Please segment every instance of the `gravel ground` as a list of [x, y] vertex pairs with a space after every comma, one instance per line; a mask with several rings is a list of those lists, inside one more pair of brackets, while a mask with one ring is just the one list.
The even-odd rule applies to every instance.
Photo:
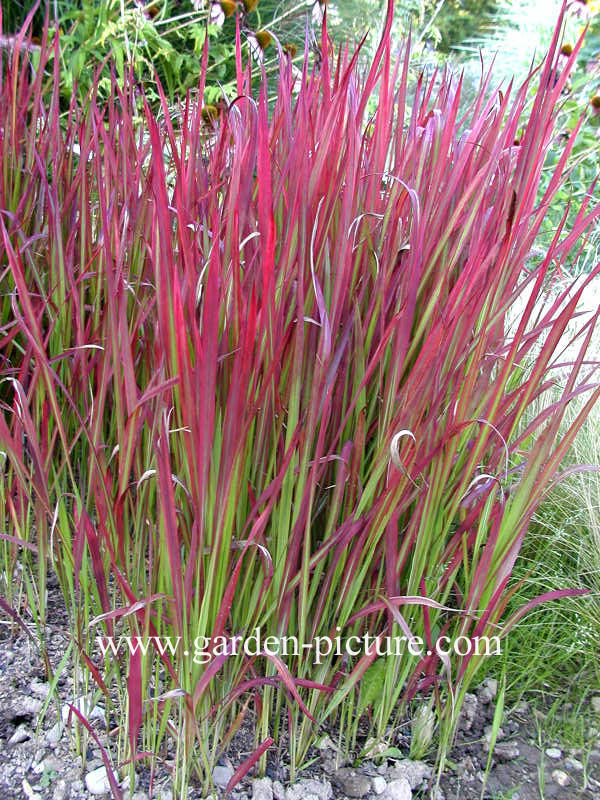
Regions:
[[[65, 710], [59, 704], [74, 700], [72, 679], [64, 676], [57, 684], [60, 703], [51, 702], [42, 720], [42, 713], [49, 689], [36, 643], [4, 621], [0, 626], [0, 800], [24, 797], [34, 800], [86, 800], [109, 795], [101, 751], [90, 737], [84, 765], [74, 754], [72, 729], [59, 721]], [[330, 738], [322, 740], [308, 774], [290, 786], [284, 757], [271, 752], [265, 779], [248, 779], [232, 793], [233, 800], [338, 800], [349, 798], [400, 800], [431, 798], [442, 800], [480, 800], [494, 708], [495, 682], [489, 679], [473, 694], [467, 695], [457, 739], [438, 791], [431, 788], [432, 765], [403, 758], [368, 760], [355, 769], [343, 762]], [[490, 799], [535, 800], [566, 799], [600, 800], [600, 731], [590, 727], [585, 750], [564, 750], [557, 746], [536, 747], [537, 736], [534, 713], [543, 716], [523, 702], [506, 715], [498, 738], [484, 797]], [[66, 620], [57, 600], [52, 609], [47, 646], [51, 663], [57, 664], [67, 648]], [[216, 784], [224, 787], [245, 754], [239, 738], [212, 776]], [[156, 776], [152, 793], [153, 800], [174, 800], [167, 773]], [[124, 790], [124, 800], [149, 800], [149, 777], [142, 771], [134, 793]], [[104, 713], [86, 708], [86, 712], [101, 742], [106, 742]], [[400, 736], [388, 743], [407, 755], [408, 739]], [[600, 696], [591, 699], [591, 710], [600, 724]], [[200, 789], [192, 787], [189, 796], [192, 800], [203, 798]]]

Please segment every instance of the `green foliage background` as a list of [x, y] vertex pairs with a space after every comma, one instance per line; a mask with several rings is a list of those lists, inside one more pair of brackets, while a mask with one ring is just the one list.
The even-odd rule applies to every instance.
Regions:
[[[61, 93], [67, 102], [75, 86], [83, 96], [92, 85], [95, 69], [109, 57], [121, 77], [128, 63], [132, 64], [136, 78], [152, 103], [159, 102], [154, 80], [157, 73], [169, 99], [173, 101], [198, 85], [200, 77], [202, 49], [207, 35], [209, 39], [209, 68], [204, 102], [215, 103], [222, 96], [235, 97], [234, 75], [235, 15], [220, 25], [210, 24], [211, 0], [149, 0], [144, 4], [131, 0], [43, 0], [35, 16], [33, 33], [40, 37], [46, 12], [53, 21], [57, 16], [61, 33]], [[412, 0], [400, 0], [396, 4], [396, 34], [403, 38], [410, 28], [429, 49], [437, 49], [442, 56], [465, 39], [483, 35], [498, 17], [498, 0]], [[241, 13], [242, 39], [246, 48], [249, 34], [267, 28], [283, 43], [293, 42], [301, 61], [307, 30], [312, 48], [319, 48], [319, 0], [260, 0], [250, 14], [246, 13], [242, 1], [237, 6]], [[337, 46], [345, 41], [356, 43], [366, 35], [365, 59], [384, 18], [385, 0], [351, 0], [340, 2], [327, 3], [330, 34]], [[15, 33], [23, 23], [32, 5], [30, 0], [5, 0], [2, 4], [4, 33]], [[277, 69], [277, 50], [273, 45], [265, 52], [267, 72]], [[110, 80], [110, 68], [105, 65], [100, 91], [107, 91]]]

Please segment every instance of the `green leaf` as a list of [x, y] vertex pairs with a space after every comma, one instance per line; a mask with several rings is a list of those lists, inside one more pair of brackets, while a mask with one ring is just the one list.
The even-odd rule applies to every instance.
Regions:
[[383, 691], [386, 672], [386, 663], [384, 658], [379, 658], [367, 669], [362, 679], [360, 686], [360, 692], [358, 706], [358, 715], [362, 714], [366, 709], [373, 704], [376, 699], [382, 695]]

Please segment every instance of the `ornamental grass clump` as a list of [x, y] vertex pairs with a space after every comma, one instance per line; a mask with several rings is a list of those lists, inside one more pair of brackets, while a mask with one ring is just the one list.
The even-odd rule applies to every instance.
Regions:
[[[566, 60], [560, 52], [560, 21], [545, 62], [521, 86], [495, 91], [487, 74], [471, 106], [461, 107], [461, 80], [446, 71], [412, 78], [410, 47], [391, 59], [391, 3], [384, 34], [367, 76], [357, 75], [357, 54], [331, 59], [324, 29], [321, 68], [304, 68], [297, 86], [289, 59], [282, 58], [277, 100], [269, 116], [266, 85], [255, 98], [238, 48], [237, 99], [207, 127], [202, 100], [182, 102], [180, 113], [139, 116], [135, 85], [114, 83], [109, 101], [60, 109], [57, 64], [49, 72], [47, 34], [35, 55], [26, 48], [27, 26], [10, 52], [3, 51], [0, 93], [0, 444], [3, 478], [0, 500], [1, 606], [13, 621], [32, 615], [45, 648], [47, 575], [55, 572], [69, 615], [75, 693], [100, 696], [110, 722], [103, 751], [116, 797], [119, 777], [139, 764], [171, 769], [178, 797], [194, 774], [208, 790], [214, 765], [242, 725], [251, 727], [256, 749], [237, 769], [230, 786], [285, 743], [294, 777], [323, 725], [336, 725], [341, 746], [355, 750], [365, 744], [357, 720], [366, 720], [372, 736], [385, 739], [415, 698], [431, 708], [442, 755], [450, 742], [465, 692], [491, 661], [471, 645], [482, 636], [505, 638], [527, 607], [507, 618], [513, 568], [534, 513], [600, 391], [587, 352], [600, 308], [572, 334], [575, 355], [566, 367], [558, 349], [587, 281], [542, 307], [539, 301], [568, 255], [581, 248], [598, 211], [586, 197], [569, 231], [562, 221], [542, 262], [532, 268], [529, 257], [578, 131], [574, 130], [543, 196], [537, 190], [563, 88], [580, 43]], [[381, 655], [386, 636], [423, 641], [422, 651]], [[550, 406], [537, 404], [561, 374], [567, 376]], [[585, 398], [567, 427], [559, 427], [573, 398]], [[460, 653], [436, 651], [440, 638], [461, 642]], [[509, 310], [524, 297], [516, 326], [508, 325]], [[239, 643], [258, 632], [260, 640], [249, 654]], [[124, 636], [140, 637], [146, 648], [128, 648]], [[87, 731], [92, 724], [75, 708], [72, 714]], [[273, 643], [289, 636], [287, 654]], [[366, 113], [376, 90], [378, 100], [372, 117]]]

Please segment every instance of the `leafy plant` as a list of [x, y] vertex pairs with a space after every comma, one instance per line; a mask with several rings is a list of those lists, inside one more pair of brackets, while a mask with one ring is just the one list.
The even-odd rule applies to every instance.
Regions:
[[[127, 71], [132, 70], [132, 81], [156, 110], [160, 105], [156, 76], [171, 103], [183, 97], [187, 91], [197, 92], [203, 82], [205, 104], [211, 104], [235, 98], [235, 41], [236, 19], [239, 23], [245, 53], [252, 51], [258, 60], [259, 53], [251, 48], [262, 28], [274, 19], [262, 11], [257, 3], [245, 4], [238, 0], [225, 6], [217, 0], [99, 0], [57, 0], [48, 10], [50, 19], [58, 21], [50, 30], [51, 39], [59, 30], [60, 92], [67, 105], [74, 91], [78, 93], [78, 101], [83, 102], [92, 87], [104, 100], [111, 94], [112, 68], [122, 86]], [[2, 21], [5, 29], [12, 31], [18, 17], [11, 13]], [[276, 47], [271, 47], [271, 66], [276, 63]], [[203, 74], [202, 59], [207, 58], [206, 70]], [[39, 19], [42, 10], [36, 9], [35, 20]]]
[[[174, 119], [160, 87], [162, 114], [140, 102], [127, 70], [122, 88], [113, 71], [105, 102], [95, 82], [84, 106], [73, 96], [61, 127], [60, 68], [44, 36], [37, 63], [31, 64], [23, 30], [2, 68], [0, 91], [0, 335], [0, 449], [5, 454], [0, 511], [4, 586], [12, 585], [18, 563], [24, 592], [0, 603], [13, 620], [30, 611], [44, 646], [47, 569], [55, 569], [72, 623], [75, 696], [95, 688], [119, 726], [111, 752], [102, 751], [116, 797], [120, 792], [115, 775], [145, 759], [170, 761], [177, 795], [184, 796], [192, 773], [209, 789], [213, 766], [245, 720], [255, 725], [256, 751], [236, 769], [232, 786], [287, 735], [293, 778], [323, 722], [337, 720], [343, 747], [360, 740], [356, 704], [379, 741], [417, 697], [436, 710], [441, 766], [466, 692], [487, 661], [473, 645], [479, 636], [507, 636], [521, 617], [543, 599], [560, 599], [571, 591], [553, 590], [507, 614], [513, 569], [535, 513], [600, 391], [586, 354], [600, 311], [579, 324], [577, 301], [600, 267], [575, 287], [567, 286], [540, 313], [539, 300], [600, 213], [585, 197], [569, 229], [561, 218], [542, 262], [525, 269], [577, 137], [572, 132], [540, 202], [538, 191], [563, 89], [582, 42], [562, 64], [559, 23], [543, 67], [512, 92], [491, 92], [489, 75], [466, 113], [460, 115], [461, 85], [450, 73], [423, 75], [409, 94], [410, 52], [391, 63], [392, 2], [381, 43], [364, 78], [346, 50], [334, 61], [324, 28], [321, 64], [296, 76], [289, 58], [282, 56], [275, 105], [269, 118], [267, 84], [254, 97], [251, 70], [243, 67], [241, 38], [236, 43], [236, 101], [215, 116], [190, 96]], [[540, 411], [535, 404], [555, 388], [560, 344], [567, 330], [575, 348], [557, 395]], [[385, 636], [422, 640], [424, 652], [379, 655]], [[316, 637], [363, 638], [372, 637], [363, 650], [314, 649]], [[100, 650], [97, 635], [140, 637], [149, 649]], [[298, 646], [281, 658], [266, 645], [265, 637], [292, 637]], [[259, 628], [264, 645], [251, 654], [234, 644]], [[470, 645], [465, 653], [437, 651], [443, 637]], [[385, 664], [368, 673], [382, 690], [361, 692], [361, 681], [379, 659]], [[582, 406], [557, 437], [573, 399], [583, 398]], [[378, 85], [379, 101], [372, 118], [365, 113]], [[509, 326], [509, 312], [521, 303], [517, 325]], [[540, 79], [531, 108], [527, 101], [533, 79]], [[89, 727], [84, 712], [73, 706], [73, 717]]]
[[[599, 8], [589, 3], [585, 29], [579, 23], [579, 36], [583, 33], [585, 37], [571, 78], [564, 94], [556, 140], [549, 153], [544, 182], [546, 184], [560, 157], [562, 142], [578, 124], [583, 115], [585, 119], [567, 166], [568, 176], [550, 208], [540, 245], [545, 246], [552, 234], [552, 226], [556, 225], [566, 207], [570, 208], [570, 219], [574, 218], [579, 204], [600, 174], [599, 138], [600, 130], [600, 21]], [[600, 237], [600, 231], [597, 226], [591, 233], [589, 252], [591, 259], [570, 259], [566, 266], [571, 274], [590, 269]], [[566, 41], [562, 47], [563, 62], [573, 49], [572, 41]], [[571, 19], [570, 34], [576, 34], [576, 20]]]

